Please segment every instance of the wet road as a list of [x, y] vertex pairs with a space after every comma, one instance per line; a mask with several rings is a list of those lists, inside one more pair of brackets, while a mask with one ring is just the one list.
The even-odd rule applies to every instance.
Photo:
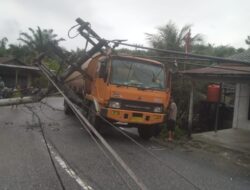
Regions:
[[[28, 105], [38, 114], [52, 153], [52, 157], [59, 175], [58, 177], [50, 159], [37, 119], [25, 106], [18, 106], [17, 108], [5, 107], [0, 107], [0, 189], [20, 189], [24, 190], [35, 189], [63, 189], [58, 179], [61, 178], [65, 189], [105, 189], [110, 190], [125, 189], [129, 189], [128, 184], [133, 189], [137, 189], [125, 173], [120, 171], [121, 175], [115, 170], [111, 163], [103, 154], [90, 136], [74, 116], [66, 116], [63, 112], [63, 100], [60, 98], [49, 98], [44, 100], [49, 106], [40, 103]], [[121, 134], [113, 130], [109, 130], [104, 135], [105, 138], [149, 189], [165, 190], [172, 189], [249, 189], [250, 185], [250, 172], [248, 169], [235, 165], [230, 162], [210, 153], [195, 151], [184, 148], [172, 146], [162, 146], [153, 141], [145, 142], [140, 139], [132, 129], [128, 134], [140, 143], [149, 151], [153, 152], [161, 161], [157, 160]]]

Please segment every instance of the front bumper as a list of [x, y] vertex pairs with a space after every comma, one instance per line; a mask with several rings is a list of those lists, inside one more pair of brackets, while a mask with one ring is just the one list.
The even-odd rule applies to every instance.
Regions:
[[157, 113], [143, 112], [137, 111], [125, 110], [109, 108], [102, 108], [101, 111], [101, 115], [109, 119], [114, 120], [118, 122], [126, 123], [145, 124], [151, 125], [154, 124], [159, 124], [164, 122], [165, 116], [166, 114], [161, 113]]

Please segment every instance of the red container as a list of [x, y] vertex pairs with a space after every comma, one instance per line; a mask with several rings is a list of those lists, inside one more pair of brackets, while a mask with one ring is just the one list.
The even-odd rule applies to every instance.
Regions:
[[220, 100], [220, 85], [214, 84], [210, 85], [208, 85], [207, 94], [207, 101], [210, 102], [219, 102]]

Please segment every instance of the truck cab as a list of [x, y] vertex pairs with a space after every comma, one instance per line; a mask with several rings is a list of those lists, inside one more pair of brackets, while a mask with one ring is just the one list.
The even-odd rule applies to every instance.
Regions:
[[70, 81], [68, 85], [82, 97], [88, 106], [89, 110], [87, 116], [89, 120], [97, 129], [102, 127], [101, 121], [105, 120], [114, 124], [117, 126], [130, 127], [134, 127], [138, 128], [139, 135], [144, 139], [149, 139], [154, 133], [154, 129], [158, 128], [165, 120], [166, 111], [170, 97], [170, 84], [171, 78], [170, 71], [161, 63], [153, 60], [136, 57], [119, 55], [104, 55], [100, 54], [94, 56], [82, 65], [81, 69], [90, 77], [86, 78], [77, 78], [75, 77], [81, 73], [76, 71], [69, 76], [66, 81]]

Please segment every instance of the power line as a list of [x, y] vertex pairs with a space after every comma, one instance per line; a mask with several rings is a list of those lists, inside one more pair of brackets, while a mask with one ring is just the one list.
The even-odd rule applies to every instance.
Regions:
[[181, 57], [171, 56], [158, 56], [142, 55], [138, 55], [138, 57], [144, 57], [152, 59], [168, 60], [182, 60], [195, 61], [199, 61], [210, 62], [212, 61], [208, 59], [194, 58]]
[[[147, 189], [145, 185], [140, 181], [139, 181], [137, 177], [132, 171], [121, 159], [111, 148], [106, 142], [100, 135], [93, 127], [94, 126], [90, 125], [89, 124], [85, 117], [83, 116], [82, 115], [79, 110], [75, 108], [75, 107], [67, 97], [60, 89], [52, 79], [53, 78], [48, 72], [46, 68], [47, 67], [42, 66], [41, 69], [44, 70], [44, 73], [48, 78], [64, 97], [67, 102], [70, 106], [73, 111], [80, 121], [86, 129], [87, 130], [89, 130], [88, 127], [90, 128], [92, 132], [94, 132], [101, 142], [110, 152], [114, 157], [118, 163], [120, 163], [123, 168], [126, 172], [127, 171], [130, 176], [136, 183], [140, 188], [141, 189]], [[186, 181], [197, 189], [201, 189], [200, 188], [187, 178], [179, 172], [173, 168], [168, 165], [159, 158], [153, 153], [147, 150], [145, 147], [123, 132], [124, 131], [119, 130], [121, 133], [138, 145], [138, 146], [144, 150], [149, 154], [155, 158], [156, 160], [160, 161], [169, 169], [175, 173]], [[118, 130], [116, 127], [104, 118], [103, 117], [100, 117], [104, 120], [105, 119], [106, 121], [110, 125], [116, 129]], [[89, 109], [89, 107], [85, 105], [86, 108]], [[87, 125], [87, 126], [84, 125], [88, 124]]]
[[[128, 182], [126, 180], [122, 174], [119, 170], [117, 166], [115, 164], [112, 159], [107, 153], [103, 147], [102, 148], [101, 143], [99, 143], [90, 130], [91, 129], [89, 129], [86, 127], [84, 127], [85, 129], [91, 137], [94, 142], [95, 142], [97, 146], [104, 155], [109, 161], [118, 174], [129, 189], [132, 190], [132, 188]], [[78, 118], [80, 122], [83, 125], [81, 126], [85, 126], [85, 123], [79, 118]], [[76, 116], [78, 117], [77, 114]]]
[[144, 184], [135, 174], [130, 168], [116, 152], [107, 142], [97, 131], [82, 114], [77, 108], [75, 104], [73, 104], [70, 100], [65, 94], [62, 90], [60, 86], [53, 80], [55, 76], [50, 76], [52, 75], [48, 69], [44, 66], [41, 64], [39, 66], [41, 70], [44, 74], [49, 80], [57, 89], [63, 96], [66, 101], [70, 107], [74, 112], [78, 119], [84, 124], [83, 126], [90, 129], [100, 141], [103, 145], [120, 165], [128, 174], [138, 187], [142, 190], [147, 190], [147, 188]]
[[[162, 163], [163, 163], [163, 165], [172, 171], [187, 182], [197, 189], [200, 190], [200, 188], [190, 180], [183, 175], [178, 171], [171, 167], [163, 161], [152, 152], [147, 149], [141, 144], [137, 141], [131, 137], [122, 130], [119, 128], [118, 128], [113, 124], [107, 120], [107, 119], [100, 115], [98, 115], [103, 121], [116, 130], [122, 134], [127, 138], [137, 145], [137, 146], [143, 150], [148, 154], [158, 161]], [[105, 151], [100, 144], [93, 135], [88, 127], [85, 127], [86, 125], [73, 109], [73, 111], [76, 115], [79, 120], [91, 137], [93, 141], [97, 144], [98, 147], [104, 155], [110, 162], [114, 168], [120, 176], [129, 189], [133, 189], [131, 187], [120, 172], [119, 170], [110, 157]], [[95, 112], [93, 112], [93, 110], [91, 110], [89, 106], [85, 105], [82, 105], [89, 111], [91, 111], [95, 114], [97, 113]], [[45, 103], [44, 105], [46, 105]]]
[[[158, 57], [157, 55], [156, 60], [160, 60], [161, 61], [166, 60], [167, 63], [178, 63], [191, 65], [203, 67], [214, 68], [225, 70], [236, 71], [250, 73], [250, 70], [245, 70], [234, 68], [225, 67], [213, 65], [207, 65], [195, 63], [185, 62], [181, 62], [177, 60], [180, 58], [176, 58], [176, 60], [170, 61], [167, 59], [164, 58], [166, 57]], [[137, 57], [148, 57], [146, 56], [140, 55]], [[186, 60], [184, 57], [182, 60]]]
[[[211, 61], [223, 62], [238, 63], [250, 64], [249, 62], [232, 60], [231, 59], [227, 59], [216, 57], [210, 56], [206, 56], [194, 54], [190, 54], [176, 51], [159, 49], [146, 47], [119, 42], [109, 41], [98, 38], [100, 37], [96, 35], [95, 34], [94, 38], [104, 41], [122, 45], [144, 49], [154, 51], [171, 54], [191, 57], [201, 59], [207, 59]], [[66, 96], [62, 93], [62, 94], [71, 107], [74, 111], [79, 120], [85, 124], [86, 124], [86, 118], [79, 114], [77, 109], [74, 109], [74, 106]], [[131, 171], [126, 169], [126, 167], [124, 167], [124, 163], [118, 161], [122, 166], [132, 177], [142, 189], [145, 189], [144, 184], [138, 181], [134, 175]], [[195, 187], [195, 188], [200, 189], [188, 179], [180, 173], [174, 169], [167, 165], [166, 166], [177, 174]], [[146, 149], [139, 143], [133, 139], [134, 142], [153, 156], [159, 161], [160, 159], [154, 154]], [[103, 139], [99, 137], [99, 132], [95, 133], [99, 139], [107, 149], [110, 149], [105, 145], [106, 143]], [[92, 125], [88, 125], [93, 133], [94, 132], [96, 131], [93, 127]], [[111, 126], [117, 129], [114, 125], [109, 122], [108, 122]], [[117, 158], [117, 155], [112, 155], [116, 158]], [[94, 37], [89, 35], [88, 35], [88, 37]], [[111, 155], [112, 153], [112, 148], [111, 150]], [[89, 124], [88, 121], [87, 124]]]
[[[124, 177], [121, 173], [118, 168], [115, 164], [111, 157], [109, 156], [105, 150], [93, 135], [90, 130], [91, 129], [89, 129], [85, 127], [83, 127], [87, 132], [100, 150], [109, 161], [114, 168], [115, 170], [121, 178], [122, 180], [128, 188], [128, 189], [132, 190], [132, 188], [128, 182], [126, 181]], [[50, 108], [54, 107], [52, 106], [47, 103], [42, 104]], [[82, 120], [79, 120], [82, 125], [85, 125]], [[55, 119], [53, 119], [49, 117], [47, 117], [51, 120], [55, 121]], [[55, 109], [51, 109], [54, 111], [55, 111]], [[42, 113], [45, 115], [45, 114], [43, 111]]]
[[121, 45], [127, 46], [130, 47], [138, 48], [148, 50], [164, 53], [176, 55], [179, 55], [189, 57], [205, 59], [211, 60], [211, 61], [232, 63], [240, 63], [250, 65], [250, 62], [246, 61], [237, 60], [225, 58], [217, 57], [213, 56], [209, 56], [196, 54], [186, 53], [178, 51], [170, 50], [161, 49], [155, 48], [147, 47], [136, 45], [126, 43], [122, 42], [115, 42]]
[[[196, 58], [205, 59], [209, 59], [210, 61], [223, 62], [237, 63], [241, 63], [250, 65], [250, 62], [248, 61], [244, 61], [231, 59], [218, 57], [213, 56], [201, 55], [197, 54], [185, 53], [180, 51], [170, 50], [155, 48], [147, 47], [133, 44], [125, 43], [124, 44], [123, 40], [108, 40], [100, 38], [91, 28], [89, 25], [89, 23], [84, 21], [80, 18], [77, 18], [76, 21], [80, 26], [78, 29], [78, 31], [81, 35], [83, 37], [91, 42], [90, 38], [93, 38], [99, 41], [100, 42], [104, 42], [106, 43], [105, 46], [108, 47], [110, 46], [107, 44], [111, 43], [114, 44], [114, 47], [121, 45], [141, 49], [159, 52], [161, 53], [165, 53], [169, 54], [178, 55], [186, 57]], [[86, 30], [87, 32], [87, 34], [82, 31]], [[96, 44], [94, 43], [90, 43], [95, 46]], [[72, 29], [74, 27], [73, 25]]]
[[42, 136], [44, 140], [48, 154], [49, 154], [50, 160], [51, 162], [57, 177], [59, 182], [62, 189], [62, 190], [66, 190], [65, 186], [64, 185], [61, 177], [56, 167], [54, 160], [53, 160], [51, 152], [46, 138], [42, 124], [41, 120], [39, 116], [32, 108], [32, 107], [25, 105], [24, 105], [31, 113], [32, 111], [32, 116], [35, 116], [37, 118], [38, 122], [38, 124], [41, 130]]
[[179, 172], [173, 168], [168, 165], [158, 157], [152, 152], [147, 149], [141, 144], [127, 134], [119, 128], [114, 125], [109, 121], [105, 118], [103, 116], [99, 115], [100, 118], [107, 123], [116, 130], [123, 134], [126, 137], [133, 142], [143, 150], [146, 152], [158, 161], [164, 164], [164, 166], [165, 166], [179, 176], [194, 187], [199, 190], [200, 190], [200, 188], [190, 180], [183, 175]]
[[[167, 60], [167, 63], [171, 63], [172, 64], [177, 63], [190, 65], [209, 68], [214, 68], [223, 70], [236, 71], [248, 73], [250, 73], [250, 69], [249, 71], [247, 70], [238, 69], [226, 67], [217, 66], [213, 65], [207, 65], [195, 63], [182, 62], [178, 61], [171, 61]], [[64, 84], [70, 83], [71, 82], [75, 80], [83, 79], [86, 77], [81, 74], [78, 75], [71, 79], [64, 82]], [[162, 60], [159, 56], [156, 60], [163, 61], [164, 59], [163, 57]], [[144, 57], [148, 58], [147, 56], [143, 56], [140, 55], [136, 57]], [[188, 71], [187, 69], [186, 71]]]

